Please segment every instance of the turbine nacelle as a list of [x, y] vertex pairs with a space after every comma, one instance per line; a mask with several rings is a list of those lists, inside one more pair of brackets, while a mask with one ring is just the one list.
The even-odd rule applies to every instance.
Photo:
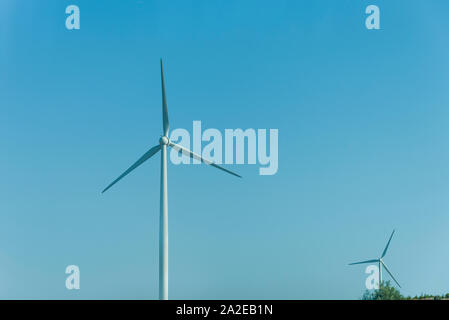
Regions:
[[168, 137], [166, 136], [161, 136], [161, 139], [160, 137], [159, 142], [161, 146], [164, 145], [169, 145], [170, 141]]

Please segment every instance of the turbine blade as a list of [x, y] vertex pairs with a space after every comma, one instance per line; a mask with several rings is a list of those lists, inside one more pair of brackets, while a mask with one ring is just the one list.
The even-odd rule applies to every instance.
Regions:
[[383, 261], [381, 261], [381, 262], [385, 269], [389, 274], [391, 277], [400, 288], [401, 288], [400, 284], [398, 282], [394, 277], [387, 267]]
[[358, 262], [348, 264], [350, 265], [354, 265], [361, 264], [370, 263], [379, 262], [379, 259], [371, 259], [373, 260], [369, 260]]
[[393, 231], [385, 248], [381, 256], [382, 259], [386, 254], [390, 243], [392, 238], [395, 231], [394, 229]]
[[163, 65], [162, 58], [160, 62], [161, 64], [161, 77], [162, 97], [162, 103], [163, 123], [163, 132], [164, 136], [168, 136], [169, 129], [169, 125], [168, 114], [166, 98], [165, 87], [164, 74], [163, 69]]
[[148, 151], [137, 161], [123, 173], [115, 180], [105, 188], [102, 192], [103, 193], [113, 186], [115, 184], [124, 177], [154, 155], [155, 154], [162, 148], [159, 144]]
[[186, 155], [201, 161], [206, 164], [210, 165], [214, 167], [224, 171], [228, 173], [241, 178], [241, 176], [236, 173], [235, 173], [216, 164], [206, 159], [205, 159], [199, 155], [194, 153], [191, 151], [183, 147], [172, 142], [168, 144], [175, 149], [175, 150], [180, 151], [185, 155]]

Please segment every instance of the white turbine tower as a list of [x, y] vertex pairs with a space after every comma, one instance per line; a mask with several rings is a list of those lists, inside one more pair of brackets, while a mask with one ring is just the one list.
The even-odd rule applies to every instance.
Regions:
[[160, 201], [160, 228], [159, 233], [160, 237], [159, 242], [159, 300], [168, 300], [168, 215], [167, 180], [167, 147], [171, 147], [183, 154], [231, 174], [240, 178], [241, 176], [216, 164], [185, 148], [170, 141], [168, 137], [169, 135], [169, 124], [165, 90], [164, 77], [162, 59], [161, 60], [161, 75], [162, 97], [162, 108], [163, 134], [159, 140], [159, 144], [150, 149], [130, 167], [102, 191], [103, 193], [128, 174], [154, 155], [161, 150], [161, 178]]
[[364, 261], [359, 262], [351, 263], [348, 265], [353, 265], [371, 263], [378, 263], [379, 265], [379, 289], [382, 283], [382, 265], [388, 273], [398, 286], [401, 288], [401, 287], [397, 281], [387, 267], [383, 260], [384, 256], [386, 255], [387, 251], [395, 230], [394, 229], [383, 252], [380, 258]]

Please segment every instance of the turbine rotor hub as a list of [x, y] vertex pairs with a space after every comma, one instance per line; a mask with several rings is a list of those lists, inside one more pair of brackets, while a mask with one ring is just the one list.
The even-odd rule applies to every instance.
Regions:
[[164, 136], [162, 136], [159, 141], [161, 145], [167, 145], [169, 144], [169, 140], [168, 137]]

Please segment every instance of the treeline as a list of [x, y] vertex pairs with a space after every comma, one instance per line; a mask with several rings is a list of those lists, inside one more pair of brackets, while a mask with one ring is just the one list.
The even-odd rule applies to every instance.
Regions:
[[366, 290], [362, 297], [362, 300], [449, 300], [449, 293], [441, 295], [436, 295], [422, 294], [418, 296], [410, 297], [412, 296], [403, 296], [398, 289], [391, 285], [390, 281], [386, 281], [381, 284], [379, 290]]

